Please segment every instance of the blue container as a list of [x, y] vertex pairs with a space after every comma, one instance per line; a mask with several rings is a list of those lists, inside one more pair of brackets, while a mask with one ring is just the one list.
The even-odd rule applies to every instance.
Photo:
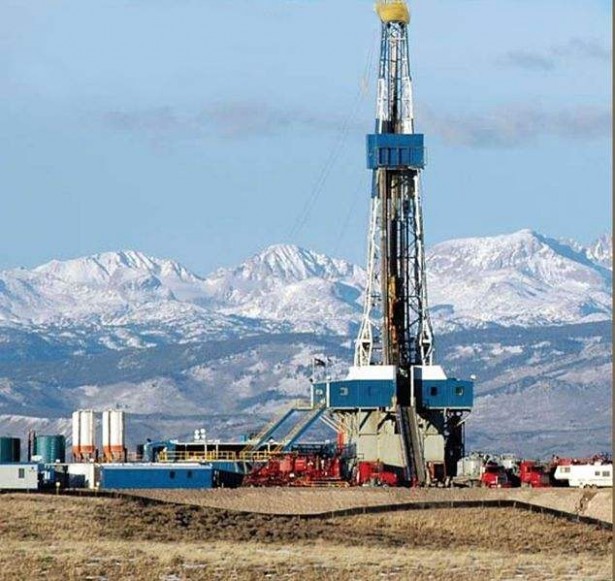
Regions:
[[100, 465], [100, 488], [105, 489], [207, 489], [214, 487], [214, 469], [209, 465], [154, 464], [148, 465]]
[[64, 435], [39, 435], [35, 437], [33, 454], [41, 457], [42, 463], [51, 464], [58, 462], [65, 463], [66, 459], [66, 441]]
[[449, 378], [450, 379], [430, 380], [415, 380], [415, 386], [418, 403], [423, 407], [429, 409], [445, 409], [468, 410], [472, 408], [473, 402], [473, 381], [465, 381]]
[[313, 384], [314, 400], [316, 405], [324, 399], [328, 408], [367, 409], [386, 408], [391, 406], [396, 393], [396, 380], [379, 380], [361, 379], [359, 380], [347, 380], [333, 381], [326, 383], [317, 383]]
[[371, 134], [367, 135], [367, 167], [370, 169], [384, 168], [397, 169], [409, 168], [414, 169], [421, 169], [425, 166], [424, 143], [424, 138], [423, 134], [400, 134], [386, 133], [384, 134]]

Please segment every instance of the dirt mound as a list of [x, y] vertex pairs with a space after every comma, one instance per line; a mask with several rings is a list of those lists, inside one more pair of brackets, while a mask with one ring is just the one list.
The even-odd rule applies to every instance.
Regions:
[[511, 500], [593, 518], [612, 523], [612, 489], [593, 491], [565, 488], [523, 489], [421, 489], [387, 488], [313, 489], [290, 488], [241, 488], [237, 489], [216, 489], [200, 491], [170, 490], [126, 491], [130, 494], [167, 502], [266, 514], [293, 515], [320, 514], [364, 507], [393, 507], [410, 503], [439, 503], [473, 501]]

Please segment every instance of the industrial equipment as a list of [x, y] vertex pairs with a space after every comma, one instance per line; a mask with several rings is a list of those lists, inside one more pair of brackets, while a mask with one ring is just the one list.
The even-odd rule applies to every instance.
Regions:
[[449, 481], [456, 471], [457, 461], [464, 455], [464, 421], [473, 404], [473, 382], [447, 377], [443, 369], [434, 363], [434, 339], [428, 307], [420, 176], [425, 164], [424, 135], [415, 131], [408, 39], [409, 10], [404, 0], [381, 0], [375, 6], [381, 21], [381, 32], [375, 132], [367, 136], [367, 166], [372, 172], [371, 211], [368, 236], [367, 279], [363, 317], [355, 347], [354, 365], [343, 380], [314, 382], [312, 389], [313, 406], [324, 406], [346, 444], [355, 444], [358, 457], [367, 462], [380, 462], [398, 474], [400, 482], [422, 485]]
[[21, 441], [19, 438], [11, 437], [0, 437], [0, 463], [5, 463], [20, 462], [21, 456]]
[[349, 486], [349, 476], [346, 472], [347, 466], [344, 457], [340, 454], [336, 454], [330, 457], [320, 454], [300, 454], [295, 452], [271, 456], [266, 463], [256, 464], [255, 468], [244, 478], [243, 486], [291, 486], [316, 487]]
[[57, 462], [64, 463], [66, 458], [65, 451], [65, 435], [35, 435], [33, 448], [32, 459], [45, 464], [52, 464]]

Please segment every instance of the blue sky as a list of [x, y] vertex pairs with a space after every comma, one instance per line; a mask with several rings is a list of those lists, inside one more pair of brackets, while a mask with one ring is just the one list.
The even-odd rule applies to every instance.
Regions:
[[[379, 23], [369, 0], [110, 0], [86, 3], [81, 0], [3, 0], [0, 6], [0, 268], [30, 267], [54, 258], [68, 258], [110, 250], [131, 249], [179, 260], [200, 274], [238, 262], [272, 243], [289, 242], [364, 263], [370, 173], [365, 169], [364, 136], [373, 126]], [[418, 130], [425, 132], [429, 163], [424, 175], [425, 222], [428, 244], [457, 237], [499, 234], [527, 227], [555, 237], [572, 237], [586, 243], [611, 227], [611, 2], [598, 0], [417, 0], [411, 3], [411, 52]]]

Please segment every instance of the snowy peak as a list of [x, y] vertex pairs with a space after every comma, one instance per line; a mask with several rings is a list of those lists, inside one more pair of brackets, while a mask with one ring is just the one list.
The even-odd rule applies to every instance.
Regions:
[[342, 260], [336, 259], [289, 244], [279, 244], [270, 246], [231, 271], [223, 269], [217, 272], [214, 277], [221, 275], [230, 278], [253, 282], [271, 280], [288, 283], [299, 282], [313, 277], [335, 280], [352, 277], [360, 273], [356, 266]]
[[[527, 228], [511, 234], [477, 238], [457, 239], [435, 245], [428, 254], [428, 273], [435, 274], [460, 269], [471, 269], [477, 272], [513, 270], [529, 276], [535, 276], [552, 283], [576, 277], [581, 266], [594, 272], [595, 276], [603, 278], [606, 274], [601, 267], [594, 262], [580, 249], [537, 233]], [[585, 269], [582, 278], [586, 280], [588, 273]]]
[[435, 246], [428, 255], [428, 275], [430, 279], [431, 305], [435, 319], [463, 327], [494, 323], [507, 325], [516, 324], [525, 326], [599, 320], [611, 318], [612, 272], [592, 260], [582, 247], [552, 239], [529, 230], [522, 230], [509, 235], [448, 241]]
[[350, 263], [292, 245], [281, 244], [271, 246], [234, 268], [228, 269], [220, 269], [207, 278], [205, 282], [209, 299], [215, 303], [229, 305], [240, 305], [273, 292], [315, 279], [331, 283], [342, 282], [360, 287], [365, 276], [363, 270]]
[[612, 270], [613, 251], [612, 248], [612, 234], [606, 233], [590, 244], [586, 251], [588, 258], [601, 265]]
[[185, 312], [187, 305], [181, 305], [177, 301], [188, 300], [200, 292], [201, 279], [176, 262], [165, 259], [157, 259], [135, 251], [108, 252], [81, 258], [63, 261], [54, 260], [30, 271], [23, 269], [0, 272], [0, 319], [14, 322], [27, 321], [38, 324], [66, 320], [83, 322], [100, 320], [113, 321], [130, 314], [142, 319], [151, 315], [145, 313], [156, 304], [161, 313], [170, 309], [180, 313]]
[[51, 276], [67, 283], [73, 283], [91, 286], [105, 285], [115, 282], [121, 282], [135, 278], [146, 278], [157, 277], [184, 282], [196, 282], [199, 278], [178, 263], [167, 259], [157, 259], [136, 251], [104, 252], [103, 253], [87, 257], [64, 261], [55, 260], [34, 269], [35, 273]]
[[295, 327], [304, 331], [331, 330], [345, 334], [358, 316], [365, 275], [362, 269], [350, 263], [292, 245], [278, 244], [267, 248], [235, 268], [218, 270], [205, 280], [206, 297], [198, 302], [217, 309], [224, 314], [232, 314], [253, 318], [292, 322]]

